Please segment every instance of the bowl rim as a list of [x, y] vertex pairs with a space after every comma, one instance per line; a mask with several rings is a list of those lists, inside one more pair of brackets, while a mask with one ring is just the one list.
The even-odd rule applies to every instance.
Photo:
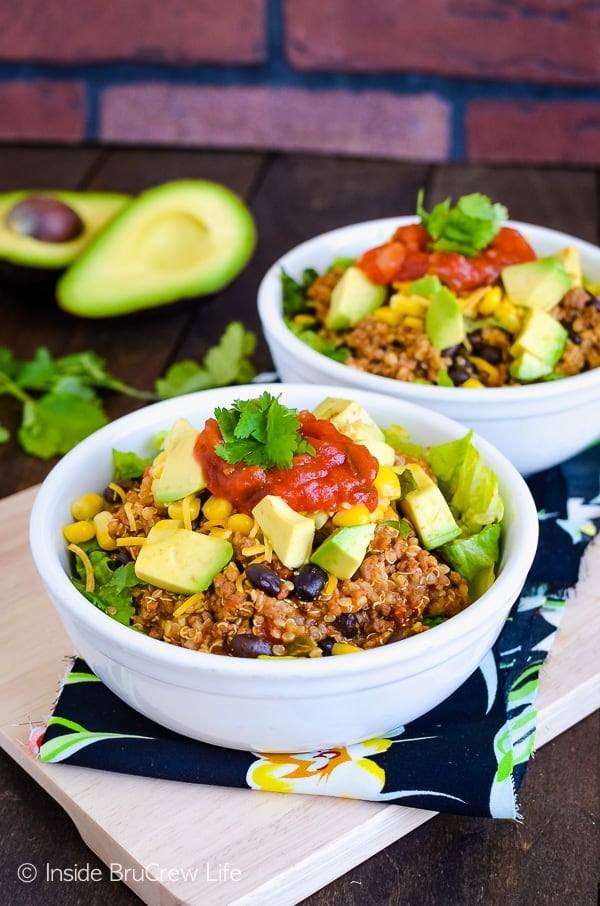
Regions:
[[[241, 398], [244, 394], [257, 395], [262, 392], [299, 394], [322, 393], [323, 397], [347, 393], [350, 388], [337, 385], [273, 384], [256, 383], [208, 390], [151, 404], [114, 420], [85, 439], [60, 459], [42, 483], [33, 502], [29, 530], [30, 546], [35, 566], [56, 608], [67, 612], [71, 618], [111, 645], [112, 658], [119, 662], [119, 652], [125, 649], [137, 660], [139, 672], [152, 673], [148, 666], [154, 664], [157, 669], [174, 668], [173, 683], [181, 685], [181, 676], [187, 673], [221, 673], [230, 677], [291, 680], [300, 678], [304, 683], [356, 674], [356, 660], [347, 657], [271, 661], [220, 656], [170, 645], [141, 633], [110, 618], [85, 599], [72, 584], [57, 552], [57, 534], [47, 531], [44, 513], [53, 513], [59, 501], [58, 490], [67, 475], [80, 468], [81, 457], [90, 455], [100, 446], [105, 446], [109, 456], [114, 438], [121, 440], [129, 433], [146, 428], [149, 438], [164, 426], [164, 422], [179, 416], [170, 413], [184, 405], [191, 418], [198, 405], [202, 412], [229, 399]], [[505, 601], [516, 602], [534, 558], [538, 539], [538, 518], [534, 500], [524, 479], [504, 455], [475, 432], [474, 440], [478, 449], [519, 504], [519, 516], [512, 528], [510, 569], [503, 568], [492, 587], [464, 610], [439, 626], [396, 643], [361, 652], [361, 672], [365, 676], [391, 666], [412, 661], [431, 650], [428, 639], [454, 641], [475, 621], [492, 617], [495, 609], [505, 607]], [[456, 421], [403, 399], [396, 399], [393, 405], [421, 419], [425, 418], [455, 437], [463, 436], [468, 429]], [[382, 395], [358, 389], [363, 402], [368, 406], [369, 397], [381, 402]], [[60, 609], [54, 600], [60, 598]]]
[[[379, 229], [391, 231], [395, 227], [420, 222], [418, 217], [412, 215], [360, 221], [330, 230], [305, 240], [288, 250], [271, 264], [260, 282], [257, 297], [257, 307], [265, 336], [272, 336], [294, 358], [303, 357], [307, 365], [325, 372], [329, 381], [347, 381], [348, 366], [336, 361], [313, 349], [298, 339], [284, 323], [282, 312], [280, 272], [290, 259], [300, 256], [328, 240], [332, 241], [345, 238], [355, 232]], [[399, 380], [354, 369], [350, 384], [370, 391], [389, 395], [391, 387], [401, 388], [402, 394], [417, 402], [460, 403], [486, 408], [492, 404], [507, 404], [518, 400], [540, 403], [547, 399], [557, 400], [573, 393], [588, 390], [600, 382], [600, 367], [559, 380], [515, 386], [484, 388], [445, 387]], [[575, 244], [581, 251], [597, 257], [600, 277], [600, 248], [587, 241], [566, 233], [546, 227], [515, 220], [507, 220], [502, 224], [542, 238], [558, 240], [565, 245]]]

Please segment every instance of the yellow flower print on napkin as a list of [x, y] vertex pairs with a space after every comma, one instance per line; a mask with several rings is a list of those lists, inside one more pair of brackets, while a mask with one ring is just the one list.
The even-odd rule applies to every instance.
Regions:
[[367, 756], [385, 751], [392, 745], [391, 739], [373, 739], [346, 747], [335, 747], [314, 752], [290, 755], [261, 753], [248, 770], [246, 780], [249, 786], [254, 789], [276, 792], [316, 794], [352, 798], [369, 798], [380, 793], [385, 783], [385, 771]]

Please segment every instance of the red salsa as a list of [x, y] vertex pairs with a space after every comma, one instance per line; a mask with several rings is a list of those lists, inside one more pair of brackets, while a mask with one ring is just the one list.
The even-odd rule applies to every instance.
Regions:
[[215, 446], [222, 443], [223, 439], [216, 418], [208, 419], [196, 442], [194, 453], [204, 472], [208, 488], [213, 495], [227, 498], [241, 512], [250, 513], [256, 504], [267, 495], [281, 496], [296, 512], [337, 511], [345, 505], [363, 504], [372, 512], [378, 504], [378, 495], [373, 485], [378, 469], [378, 460], [365, 448], [339, 432], [331, 422], [317, 418], [307, 410], [298, 412], [301, 433], [314, 449], [315, 454], [301, 453], [294, 455], [291, 469], [265, 468], [241, 463], [228, 463], [215, 452]]
[[428, 251], [432, 240], [426, 230], [418, 223], [399, 227], [390, 241], [367, 251], [360, 257], [358, 264], [372, 282], [385, 285], [395, 282], [411, 281], [428, 274], [436, 274], [442, 282], [456, 292], [468, 292], [495, 281], [505, 266], [534, 260], [536, 255], [526, 239], [517, 230], [507, 227], [501, 228], [488, 246], [478, 256], [468, 257], [455, 252]]

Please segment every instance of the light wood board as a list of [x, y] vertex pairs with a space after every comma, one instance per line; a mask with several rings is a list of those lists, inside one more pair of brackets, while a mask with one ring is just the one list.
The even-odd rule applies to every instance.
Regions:
[[[293, 905], [433, 817], [435, 813], [391, 805], [313, 796], [261, 793], [128, 776], [64, 765], [45, 765], [31, 755], [27, 747], [30, 726], [45, 723], [73, 648], [37, 576], [28, 547], [28, 521], [35, 487], [0, 501], [0, 560], [3, 619], [0, 716], [0, 745], [66, 810], [89, 847], [148, 904], [203, 906]], [[568, 607], [551, 654], [543, 668], [539, 694], [538, 747], [587, 716], [600, 705], [597, 643], [600, 608], [600, 544], [591, 544], [583, 560], [580, 581]]]

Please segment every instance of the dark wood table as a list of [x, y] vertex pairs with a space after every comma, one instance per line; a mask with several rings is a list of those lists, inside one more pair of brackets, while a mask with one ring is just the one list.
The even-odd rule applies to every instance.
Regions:
[[[55, 356], [91, 348], [106, 359], [112, 372], [128, 383], [147, 390], [171, 362], [184, 358], [201, 359], [231, 319], [239, 319], [259, 337], [254, 362], [261, 371], [273, 368], [259, 326], [255, 303], [260, 276], [281, 253], [305, 238], [350, 222], [413, 212], [418, 188], [427, 188], [429, 202], [478, 190], [507, 205], [512, 218], [546, 225], [597, 243], [599, 239], [599, 172], [591, 168], [499, 167], [456, 164], [433, 164], [262, 153], [190, 150], [29, 147], [0, 147], [0, 191], [24, 188], [98, 189], [136, 193], [149, 186], [186, 176], [221, 181], [247, 199], [256, 219], [260, 241], [250, 265], [226, 291], [203, 300], [182, 302], [124, 319], [85, 321], [60, 312], [48, 288], [10, 283], [0, 286], [0, 345], [9, 346], [18, 358], [30, 358], [38, 346], [47, 346]], [[591, 906], [596, 900], [598, 857], [598, 717], [596, 713], [542, 748], [529, 765], [521, 793], [522, 823], [448, 816], [436, 817], [304, 901], [311, 906], [345, 906], [349, 904], [451, 904]], [[16, 868], [23, 860], [39, 865], [102, 865], [83, 843], [66, 813], [11, 760], [2, 752], [0, 814], [3, 854], [3, 902], [11, 904], [113, 904], [119, 906], [141, 902], [124, 884], [109, 881], [25, 885], [17, 879]], [[0, 447], [0, 498], [41, 481], [52, 464], [27, 457], [14, 441]], [[105, 398], [110, 417], [116, 417], [141, 404], [115, 393]], [[0, 398], [0, 422], [15, 431], [20, 410], [7, 398]]]

